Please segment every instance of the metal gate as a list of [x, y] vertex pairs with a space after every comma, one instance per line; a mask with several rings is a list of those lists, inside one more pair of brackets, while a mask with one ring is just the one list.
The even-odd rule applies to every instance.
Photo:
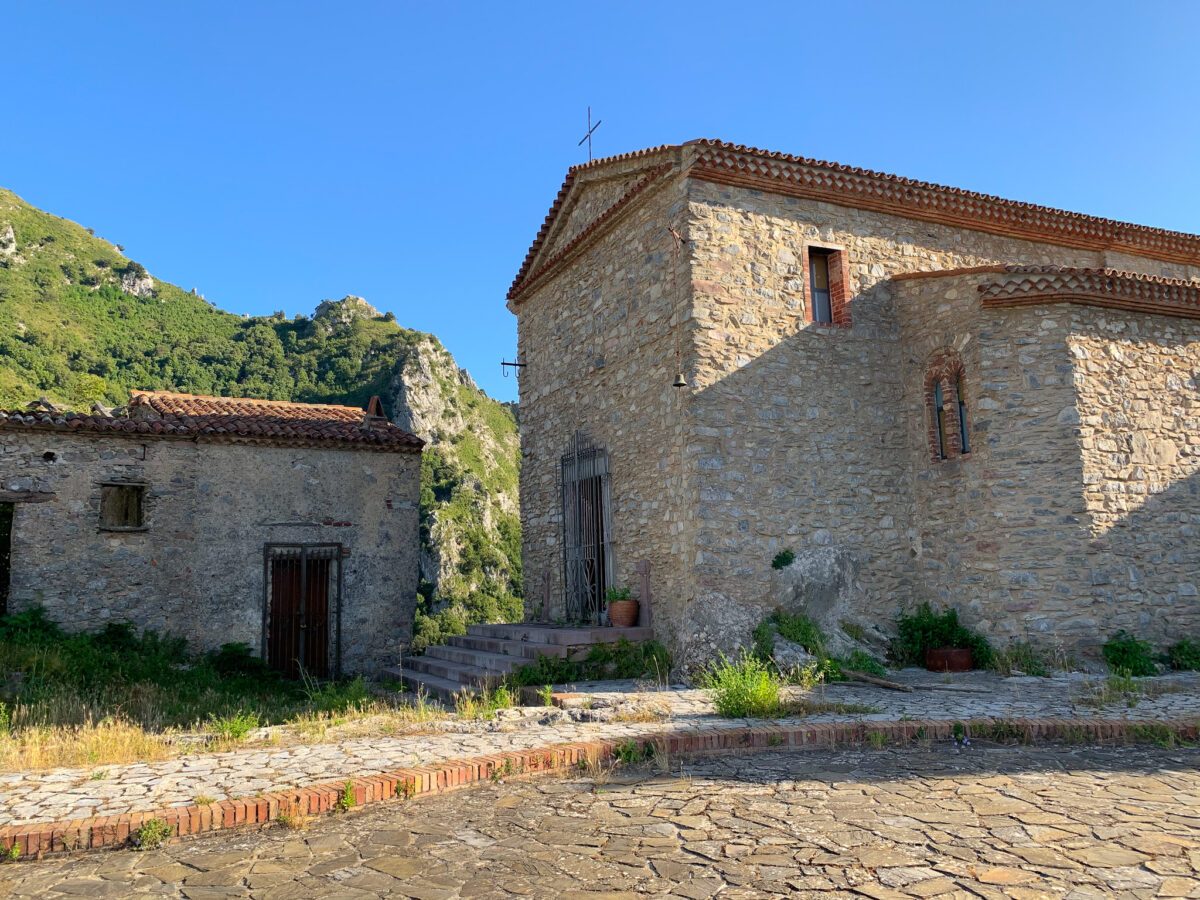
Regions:
[[583, 433], [577, 431], [567, 452], [562, 458], [560, 471], [563, 508], [564, 586], [564, 607], [568, 621], [603, 625], [606, 615], [605, 593], [613, 581], [613, 559], [610, 542], [611, 528], [611, 506], [608, 455], [603, 449], [595, 447]]
[[264, 550], [264, 589], [262, 655], [270, 666], [292, 679], [304, 675], [323, 678], [341, 675], [341, 646], [342, 544], [266, 544]]

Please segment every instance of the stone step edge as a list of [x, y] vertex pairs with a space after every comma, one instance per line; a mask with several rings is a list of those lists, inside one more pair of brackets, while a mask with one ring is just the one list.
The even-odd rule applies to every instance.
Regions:
[[650, 733], [619, 738], [556, 744], [433, 763], [288, 790], [258, 794], [251, 798], [65, 821], [0, 826], [0, 854], [25, 860], [53, 854], [129, 847], [140, 826], [156, 819], [166, 824], [168, 841], [227, 829], [260, 826], [278, 820], [281, 814], [306, 817], [341, 811], [340, 801], [348, 783], [354, 795], [354, 808], [391, 799], [407, 800], [506, 778], [532, 775], [613, 761], [631, 742], [641, 748], [664, 748], [667, 754], [704, 755], [752, 750], [829, 749], [861, 745], [893, 746], [928, 740], [948, 740], [962, 734], [969, 738], [1029, 742], [1040, 740], [1153, 742], [1172, 737], [1192, 741], [1200, 739], [1200, 719], [1157, 720], [1026, 718], [981, 718], [964, 720], [907, 720], [785, 725], [768, 724], [696, 731]]

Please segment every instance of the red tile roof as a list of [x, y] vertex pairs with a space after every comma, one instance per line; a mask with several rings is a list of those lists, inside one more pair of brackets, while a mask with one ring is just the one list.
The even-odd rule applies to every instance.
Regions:
[[532, 272], [532, 265], [579, 174], [633, 160], [671, 152], [691, 151], [680, 156], [679, 171], [692, 178], [791, 196], [803, 197], [974, 230], [1065, 246], [1099, 250], [1109, 249], [1190, 265], [1200, 265], [1200, 236], [1096, 217], [840, 164], [708, 139], [698, 139], [682, 145], [668, 145], [596, 160], [571, 169], [507, 295], [511, 301], [529, 287], [547, 266], [542, 265]]
[[223, 442], [255, 442], [351, 449], [419, 452], [425, 442], [391, 423], [367, 417], [364, 410], [346, 406], [203, 396], [159, 391], [132, 391], [129, 406], [118, 414], [85, 414], [60, 411], [35, 404], [29, 410], [0, 410], [0, 427], [189, 439]]
[[1026, 267], [1010, 266], [1003, 270], [1010, 278], [980, 285], [981, 303], [986, 308], [1029, 306], [1060, 302], [1077, 303], [1138, 312], [1200, 319], [1200, 283], [1105, 268]]
[[536, 272], [532, 271], [535, 260], [549, 235], [551, 229], [580, 174], [593, 170], [633, 160], [669, 153], [677, 153], [680, 147], [671, 145], [661, 146], [599, 159], [571, 167], [537, 234], [534, 239], [510, 288], [507, 296], [510, 300], [526, 289], [533, 280], [540, 278], [551, 265], [597, 230], [636, 195], [644, 190], [650, 182], [662, 177], [671, 168], [670, 164], [657, 167], [632, 186], [607, 210], [603, 213], [550, 260], [537, 267]]

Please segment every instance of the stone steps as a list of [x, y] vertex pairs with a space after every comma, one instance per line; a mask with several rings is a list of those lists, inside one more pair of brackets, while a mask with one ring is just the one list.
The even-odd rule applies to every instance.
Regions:
[[448, 638], [448, 646], [472, 649], [522, 658], [527, 661], [535, 659], [540, 656], [550, 656], [565, 657], [569, 649], [566, 645], [550, 644], [546, 643], [504, 639], [470, 634]]
[[456, 693], [494, 688], [509, 674], [541, 656], [577, 658], [586, 654], [592, 645], [614, 643], [622, 639], [637, 642], [650, 639], [653, 632], [648, 628], [569, 627], [524, 623], [469, 626], [467, 635], [451, 638], [449, 644], [430, 647], [423, 656], [405, 657], [403, 666], [385, 670], [385, 674], [400, 680], [411, 690], [423, 690], [433, 698], [451, 703]]

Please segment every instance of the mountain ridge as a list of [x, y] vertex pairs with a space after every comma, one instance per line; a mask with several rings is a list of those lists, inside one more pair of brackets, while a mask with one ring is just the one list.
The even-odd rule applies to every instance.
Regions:
[[481, 390], [434, 335], [404, 328], [357, 295], [319, 302], [312, 315], [243, 316], [221, 310], [198, 294], [156, 278], [114, 244], [75, 223], [38, 209], [0, 187], [0, 406], [22, 406], [41, 397], [82, 410], [94, 404], [123, 405], [132, 389], [176, 390], [189, 393], [345, 404], [362, 407], [372, 395], [380, 395], [392, 420], [429, 442], [422, 462], [421, 587], [414, 648], [463, 632], [469, 623], [521, 617], [520, 535], [516, 485], [520, 459], [514, 410]]

